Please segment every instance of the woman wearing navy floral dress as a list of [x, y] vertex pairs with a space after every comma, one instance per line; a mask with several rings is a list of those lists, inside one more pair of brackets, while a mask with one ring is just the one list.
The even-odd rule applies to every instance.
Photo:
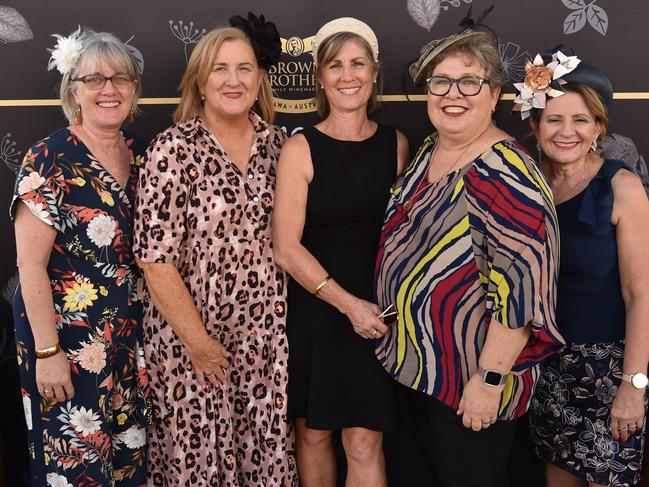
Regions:
[[138, 165], [144, 148], [119, 131], [124, 121], [133, 115], [141, 86], [137, 66], [127, 47], [110, 34], [79, 30], [67, 38], [60, 36], [49, 63], [62, 73], [61, 102], [71, 125], [34, 144], [26, 155], [17, 177], [11, 212], [14, 216], [20, 284], [13, 302], [22, 392], [29, 435], [32, 484], [60, 487], [85, 486], [138, 486], [146, 483], [146, 427], [150, 413], [147, 403], [148, 387], [141, 344], [141, 314], [136, 295], [137, 272], [131, 250], [133, 207]]
[[531, 114], [530, 122], [538, 142], [541, 167], [554, 193], [561, 236], [561, 250], [557, 302], [557, 324], [567, 343], [565, 350], [544, 362], [529, 414], [534, 451], [546, 464], [546, 486], [557, 487], [633, 486], [639, 482], [644, 448], [647, 372], [649, 349], [649, 203], [639, 178], [626, 169], [624, 161], [603, 159], [597, 153], [597, 142], [605, 135], [608, 119], [607, 106], [612, 100], [612, 84], [603, 72], [573, 56], [557, 51], [537, 58], [528, 65], [525, 82], [516, 85], [521, 92], [516, 101], [524, 119]]

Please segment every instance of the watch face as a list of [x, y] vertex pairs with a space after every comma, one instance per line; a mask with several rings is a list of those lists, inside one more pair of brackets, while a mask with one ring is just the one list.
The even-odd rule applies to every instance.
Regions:
[[496, 386], [500, 386], [503, 375], [500, 373], [493, 371], [489, 370], [488, 372], [487, 370], [484, 378], [484, 382], [489, 385]]
[[646, 387], [649, 382], [649, 380], [645, 374], [641, 373], [638, 373], [633, 375], [632, 379], [632, 383], [634, 387], [638, 389], [642, 389], [646, 388]]

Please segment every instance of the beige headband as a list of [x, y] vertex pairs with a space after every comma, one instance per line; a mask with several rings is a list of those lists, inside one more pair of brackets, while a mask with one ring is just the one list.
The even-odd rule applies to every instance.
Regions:
[[342, 32], [350, 32], [358, 35], [367, 41], [372, 51], [375, 63], [378, 63], [379, 47], [377, 37], [371, 28], [365, 23], [357, 19], [349, 17], [342, 17], [331, 21], [322, 26], [315, 35], [312, 51], [315, 66], [316, 65], [318, 48], [324, 40], [333, 35]]

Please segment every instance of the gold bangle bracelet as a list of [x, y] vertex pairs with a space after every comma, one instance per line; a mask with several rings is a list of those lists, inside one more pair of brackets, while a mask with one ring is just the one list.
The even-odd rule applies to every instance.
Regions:
[[318, 284], [313, 292], [314, 297], [315, 296], [318, 296], [319, 293], [322, 289], [328, 282], [330, 280], [331, 276], [327, 275], [325, 279], [324, 279]]
[[57, 344], [51, 347], [46, 348], [37, 350], [35, 350], [35, 355], [37, 359], [43, 359], [51, 357], [57, 354], [61, 351], [60, 343], [57, 343]]

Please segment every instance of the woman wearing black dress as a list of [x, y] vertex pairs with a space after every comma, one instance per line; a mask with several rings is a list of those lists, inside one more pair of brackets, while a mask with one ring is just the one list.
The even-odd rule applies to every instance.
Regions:
[[335, 485], [336, 467], [332, 445], [332, 430], [341, 430], [348, 468], [346, 486], [387, 486], [382, 449], [382, 433], [396, 429], [396, 415], [393, 383], [375, 359], [373, 339], [382, 337], [388, 329], [379, 316], [382, 312], [372, 301], [372, 276], [382, 222], [391, 184], [402, 169], [408, 156], [407, 139], [396, 130], [370, 121], [366, 115], [377, 107], [378, 45], [375, 35], [367, 25], [355, 19], [339, 18], [324, 25], [316, 35], [313, 51], [316, 68], [316, 98], [322, 122], [289, 139], [282, 150], [278, 170], [275, 205], [273, 215], [273, 238], [276, 261], [291, 275], [288, 290], [289, 381], [289, 416], [296, 421], [298, 468], [303, 486]]

